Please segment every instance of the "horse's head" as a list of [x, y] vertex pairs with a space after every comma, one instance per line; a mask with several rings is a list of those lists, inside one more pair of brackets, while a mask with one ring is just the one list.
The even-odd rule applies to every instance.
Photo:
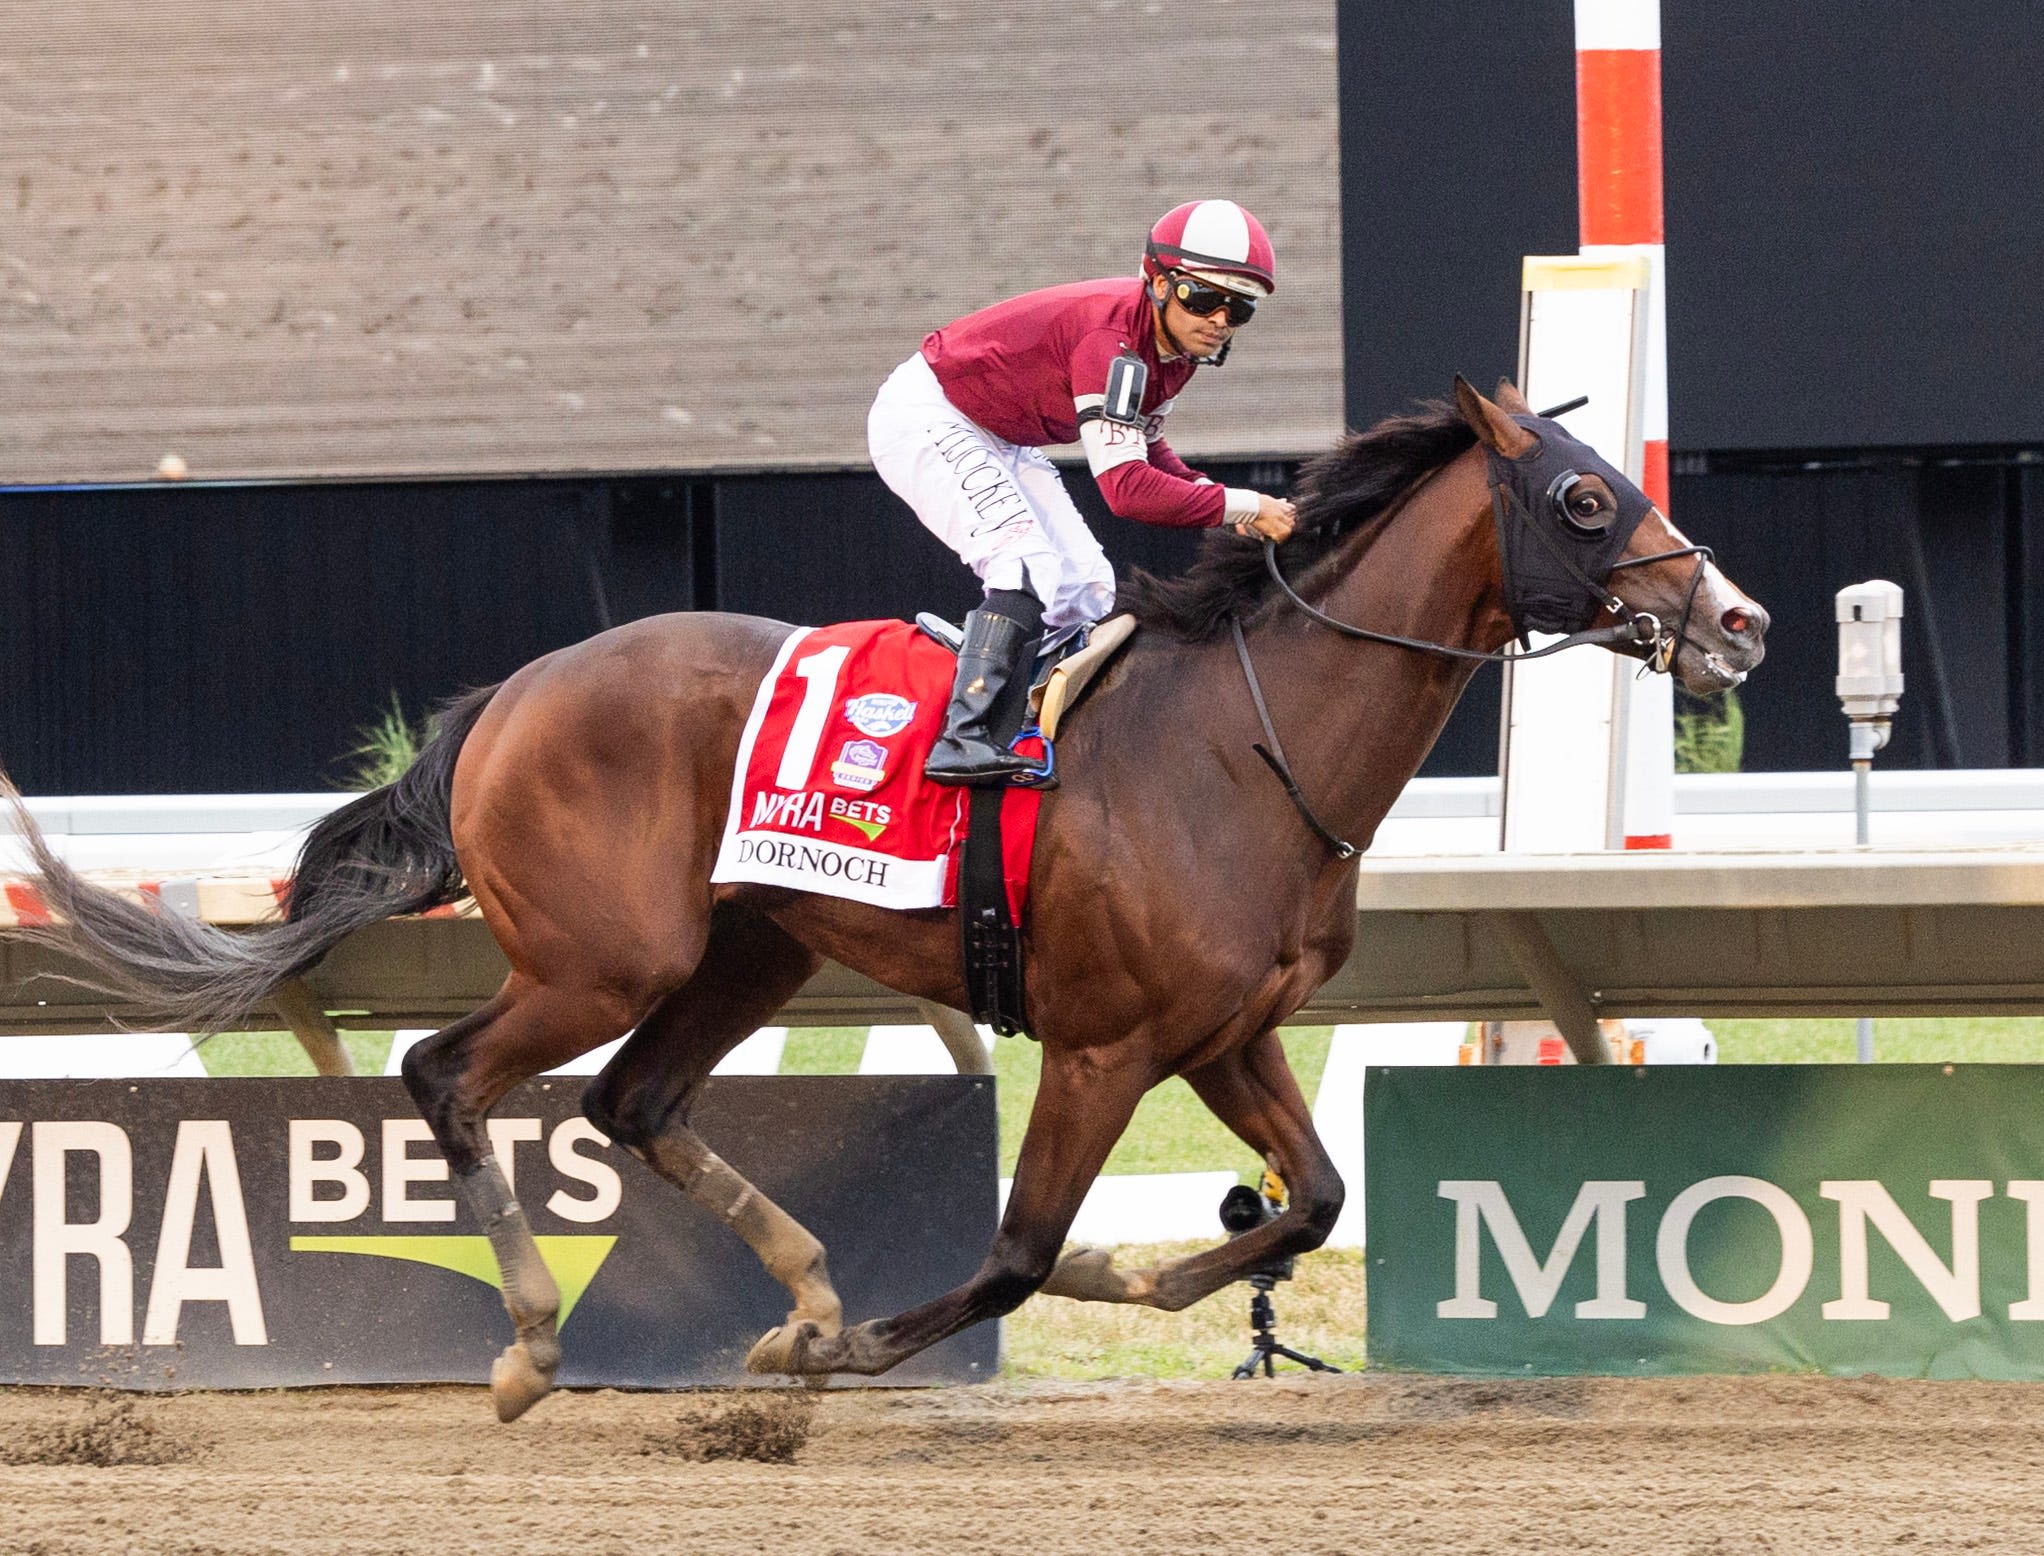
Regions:
[[1537, 416], [1509, 380], [1501, 382], [1494, 402], [1457, 377], [1456, 403], [1488, 454], [1507, 609], [1515, 630], [1572, 633], [1600, 623], [1637, 623], [1638, 639], [1613, 646], [1646, 657], [1658, 656], [1692, 693], [1708, 696], [1738, 684], [1763, 657], [1768, 613], [1722, 574], [1706, 548], [1693, 546], [1637, 486], [1557, 422]]

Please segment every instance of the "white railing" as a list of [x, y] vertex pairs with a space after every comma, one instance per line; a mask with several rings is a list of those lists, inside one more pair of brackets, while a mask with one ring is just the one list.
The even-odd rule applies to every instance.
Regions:
[[[226, 795], [38, 798], [27, 801], [31, 813], [67, 862], [80, 869], [120, 870], [155, 876], [185, 872], [288, 872], [302, 829], [353, 797], [347, 794]], [[1679, 776], [1675, 782], [1675, 846], [1686, 849], [1847, 846], [1853, 842], [1853, 780], [1850, 771]], [[1871, 777], [1874, 842], [1881, 847], [1943, 847], [2044, 840], [2044, 768], [1931, 772], [1877, 771]], [[1499, 782], [1495, 777], [1415, 779], [1394, 806], [1372, 850], [1394, 855], [1493, 852], [1498, 842]], [[26, 867], [18, 842], [0, 836], [0, 875]]]

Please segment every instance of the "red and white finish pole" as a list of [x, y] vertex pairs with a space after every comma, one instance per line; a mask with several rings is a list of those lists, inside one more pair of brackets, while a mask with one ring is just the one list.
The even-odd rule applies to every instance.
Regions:
[[[1577, 61], [1580, 248], [1585, 255], [1639, 254], [1647, 259], [1651, 278], [1648, 300], [1648, 355], [1644, 405], [1642, 490], [1666, 513], [1669, 503], [1668, 419], [1659, 0], [1575, 0]], [[1667, 676], [1654, 676], [1630, 682], [1623, 826], [1626, 848], [1671, 847], [1673, 808], [1673, 688]]]

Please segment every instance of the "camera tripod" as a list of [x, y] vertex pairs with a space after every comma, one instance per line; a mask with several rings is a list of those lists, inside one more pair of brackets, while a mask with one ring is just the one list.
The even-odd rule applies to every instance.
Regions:
[[1232, 1371], [1231, 1378], [1239, 1379], [1255, 1377], [1260, 1363], [1264, 1376], [1275, 1377], [1274, 1360], [1279, 1357], [1296, 1362], [1313, 1371], [1338, 1373], [1342, 1369], [1286, 1346], [1276, 1339], [1274, 1310], [1269, 1294], [1280, 1277], [1265, 1273], [1255, 1273], [1246, 1278], [1254, 1289], [1250, 1307], [1254, 1344], [1248, 1357]]

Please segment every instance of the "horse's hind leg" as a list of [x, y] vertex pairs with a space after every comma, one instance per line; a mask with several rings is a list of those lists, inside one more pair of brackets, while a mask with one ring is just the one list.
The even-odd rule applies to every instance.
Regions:
[[1319, 1248], [1333, 1227], [1345, 1198], [1339, 1175], [1313, 1127], [1310, 1114], [1273, 1028], [1237, 1050], [1184, 1076], [1214, 1113], [1279, 1172], [1287, 1188], [1287, 1208], [1276, 1218], [1215, 1248], [1144, 1270], [1116, 1270], [1105, 1250], [1084, 1249], [1063, 1259], [1040, 1289], [1045, 1293], [1085, 1300], [1131, 1303], [1176, 1311], [1253, 1272], [1259, 1264]]
[[500, 1421], [514, 1420], [549, 1391], [561, 1354], [555, 1326], [561, 1296], [540, 1255], [527, 1220], [491, 1150], [485, 1129], [488, 1112], [513, 1086], [623, 1033], [638, 1014], [610, 990], [540, 986], [515, 974], [488, 1004], [409, 1050], [402, 1065], [405, 1083], [440, 1147], [474, 1215], [488, 1236], [501, 1273], [503, 1300], [517, 1336], [492, 1366], [491, 1391]]
[[842, 1307], [828, 1276], [823, 1246], [814, 1236], [707, 1147], [687, 1122], [697, 1091], [718, 1060], [783, 1005], [813, 973], [821, 960], [768, 920], [727, 904], [716, 910], [704, 955], [689, 983], [660, 1003], [584, 1093], [583, 1108], [594, 1124], [736, 1232], [789, 1292], [795, 1305], [786, 1322], [814, 1324], [821, 1333], [836, 1334]]
[[1045, 1053], [1042, 1077], [1002, 1224], [983, 1265], [965, 1285], [896, 1317], [862, 1322], [832, 1337], [803, 1322], [785, 1325], [763, 1338], [747, 1358], [754, 1372], [877, 1374], [972, 1324], [1013, 1311], [1049, 1273], [1081, 1202], [1144, 1092], [1156, 1078], [1147, 1065], [1127, 1060], [1103, 1065], [1094, 1050]]

